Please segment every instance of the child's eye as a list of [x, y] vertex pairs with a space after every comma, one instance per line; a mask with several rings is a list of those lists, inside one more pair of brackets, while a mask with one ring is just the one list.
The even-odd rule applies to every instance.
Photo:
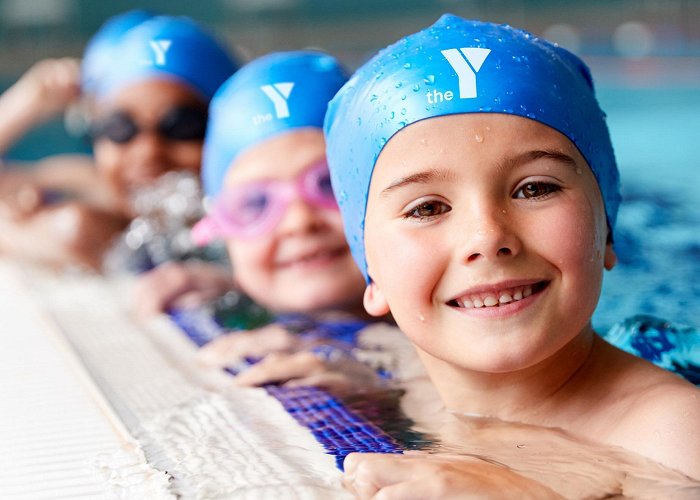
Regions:
[[517, 190], [514, 196], [515, 198], [524, 199], [532, 199], [545, 198], [561, 189], [559, 185], [545, 182], [528, 182]]
[[451, 211], [451, 207], [447, 204], [438, 200], [427, 200], [411, 208], [402, 216], [407, 219], [409, 218], [420, 219], [428, 219]]

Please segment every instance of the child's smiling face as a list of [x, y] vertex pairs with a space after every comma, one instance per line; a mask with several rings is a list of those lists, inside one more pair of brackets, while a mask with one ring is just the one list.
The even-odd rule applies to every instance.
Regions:
[[365, 306], [371, 314], [383, 314], [389, 308], [400, 326], [429, 362], [445, 362], [462, 370], [495, 373], [512, 372], [528, 368], [548, 358], [590, 326], [590, 320], [600, 294], [603, 267], [612, 268], [616, 258], [607, 239], [608, 232], [603, 204], [596, 180], [575, 146], [559, 132], [532, 120], [511, 115], [479, 113], [444, 116], [417, 122], [395, 135], [384, 148], [377, 161], [371, 182], [366, 215], [365, 238], [370, 284], [365, 295]]
[[[352, 258], [343, 233], [341, 216], [337, 209], [317, 207], [300, 198], [290, 203], [278, 224], [267, 232], [252, 239], [228, 238], [227, 245], [236, 277], [242, 288], [259, 303], [276, 311], [307, 312], [328, 309], [356, 309], [360, 303], [364, 286], [363, 279]], [[260, 180], [293, 180], [309, 168], [325, 160], [325, 145], [322, 130], [313, 128], [303, 128], [278, 135], [252, 147], [240, 155], [226, 176], [225, 183], [227, 188], [245, 186]]]

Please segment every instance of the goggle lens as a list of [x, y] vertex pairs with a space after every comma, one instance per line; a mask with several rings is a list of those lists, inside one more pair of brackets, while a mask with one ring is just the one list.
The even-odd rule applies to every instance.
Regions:
[[[166, 139], [176, 141], [183, 141], [204, 140], [207, 121], [207, 112], [203, 109], [180, 106], [170, 109], [163, 115], [156, 127], [157, 134]], [[121, 111], [115, 111], [104, 119], [94, 124], [91, 129], [92, 139], [105, 138], [117, 144], [126, 144], [135, 138], [143, 130], [128, 113]]]
[[311, 205], [327, 209], [337, 209], [337, 204], [332, 191], [328, 167], [325, 161], [308, 168], [292, 181], [279, 181], [275, 180], [251, 183], [228, 190], [219, 195], [208, 216], [201, 221], [199, 233], [204, 234], [202, 228], [206, 226], [206, 236], [196, 237], [201, 244], [216, 237], [234, 236], [241, 238], [252, 238], [270, 232], [281, 221], [288, 206], [296, 198], [300, 198]]

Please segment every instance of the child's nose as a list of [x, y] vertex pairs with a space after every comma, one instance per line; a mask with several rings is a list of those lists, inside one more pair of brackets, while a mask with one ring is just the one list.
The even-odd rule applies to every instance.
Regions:
[[461, 253], [461, 259], [466, 263], [471, 263], [480, 260], [490, 260], [514, 256], [520, 253], [522, 244], [513, 226], [514, 222], [508, 213], [507, 209], [490, 207], [488, 209], [480, 210], [466, 221], [468, 226], [464, 231], [464, 238]]
[[167, 150], [168, 146], [167, 141], [158, 134], [152, 131], [142, 131], [138, 136], [133, 139], [132, 143], [127, 145], [129, 148], [127, 159], [128, 163], [125, 167], [133, 178], [154, 180], [168, 170], [167, 161]]
[[288, 234], [308, 232], [313, 231], [319, 228], [323, 225], [323, 219], [319, 215], [319, 208], [311, 205], [301, 198], [295, 198], [289, 205], [278, 227], [279, 234]]

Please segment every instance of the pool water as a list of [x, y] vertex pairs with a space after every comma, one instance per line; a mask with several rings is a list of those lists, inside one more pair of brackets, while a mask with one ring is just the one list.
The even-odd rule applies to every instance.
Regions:
[[603, 332], [616, 323], [637, 314], [645, 314], [696, 327], [700, 325], [700, 203], [700, 166], [696, 150], [700, 137], [700, 86], [696, 88], [638, 89], [603, 88], [598, 91], [601, 105], [606, 112], [621, 175], [623, 199], [615, 232], [615, 246], [619, 261], [617, 266], [605, 275], [602, 296], [593, 320], [595, 328]]

